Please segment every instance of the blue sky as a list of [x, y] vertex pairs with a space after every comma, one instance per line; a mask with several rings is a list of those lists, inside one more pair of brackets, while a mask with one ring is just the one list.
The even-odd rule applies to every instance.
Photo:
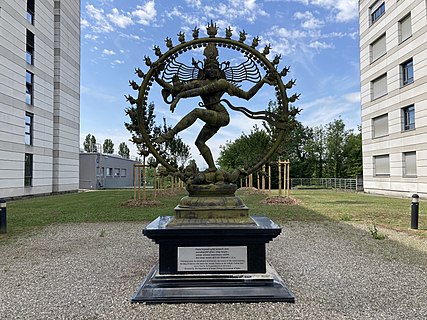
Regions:
[[[212, 20], [219, 26], [218, 36], [224, 36], [226, 27], [231, 26], [236, 40], [240, 31], [245, 30], [248, 34], [246, 43], [250, 44], [255, 36], [260, 36], [260, 49], [270, 42], [272, 48], [270, 57], [280, 53], [282, 58], [279, 67], [291, 66], [291, 72], [284, 80], [297, 79], [296, 85], [289, 93], [301, 93], [300, 99], [294, 105], [303, 110], [297, 119], [305, 125], [312, 126], [324, 125], [341, 116], [348, 128], [355, 128], [360, 124], [358, 6], [358, 0], [174, 0], [81, 0], [81, 142], [89, 132], [101, 143], [108, 137], [113, 140], [117, 152], [120, 142], [126, 142], [131, 150], [131, 155], [136, 156], [135, 149], [129, 141], [130, 135], [123, 125], [127, 119], [124, 110], [128, 105], [123, 96], [129, 94], [138, 95], [129, 86], [128, 80], [141, 81], [134, 74], [134, 69], [138, 67], [147, 72], [143, 59], [145, 54], [156, 60], [153, 49], [154, 45], [159, 45], [163, 52], [167, 50], [164, 39], [171, 37], [174, 44], [178, 43], [177, 34], [181, 31], [186, 32], [186, 39], [191, 39], [191, 30], [196, 26], [200, 27], [200, 36], [204, 38], [206, 24]], [[231, 113], [232, 119], [230, 125], [222, 129], [208, 142], [216, 158], [220, 145], [239, 136], [243, 132], [248, 133], [255, 123], [240, 114]], [[155, 103], [158, 123], [166, 116], [168, 124], [172, 125], [187, 112], [197, 106], [197, 100], [180, 101], [174, 114], [155, 92], [149, 99]], [[263, 110], [272, 94], [266, 86], [250, 101], [235, 100], [236, 105], [249, 107], [254, 110]], [[203, 167], [203, 163], [194, 145], [194, 140], [203, 124], [198, 122], [180, 135], [192, 148], [193, 158]], [[236, 52], [222, 52], [219, 60], [240, 61]], [[196, 58], [202, 60], [201, 52], [195, 52]], [[156, 91], [155, 85], [150, 93]]]

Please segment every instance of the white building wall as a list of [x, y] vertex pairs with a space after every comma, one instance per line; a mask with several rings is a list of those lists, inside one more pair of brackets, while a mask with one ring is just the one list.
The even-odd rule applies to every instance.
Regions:
[[78, 189], [79, 183], [79, 149], [80, 95], [80, 51], [74, 49], [80, 47], [80, 1], [64, 1], [54, 0], [55, 26], [55, 33], [54, 37], [55, 41], [54, 57], [55, 61], [54, 92], [54, 126], [53, 130], [54, 148], [53, 187], [55, 191], [62, 191], [72, 189]]
[[[385, 2], [385, 12], [374, 24], [370, 23], [370, 7], [377, 1], [367, 0], [359, 0], [360, 18], [360, 57], [361, 79], [362, 133], [364, 177], [364, 187], [366, 192], [405, 196], [417, 193], [423, 197], [427, 197], [427, 37], [426, 0], [405, 1], [401, 0], [378, 0], [379, 3]], [[372, 101], [371, 81], [385, 73], [387, 73], [387, 94]], [[388, 135], [376, 138], [373, 136], [372, 119], [383, 114], [388, 114]], [[403, 152], [416, 152], [417, 177], [405, 177], [403, 173], [404, 162]], [[390, 172], [388, 176], [375, 176], [374, 156], [388, 154], [390, 161]], [[412, 104], [415, 104], [415, 130], [403, 131], [403, 122], [401, 109]], [[375, 61], [371, 61], [370, 45], [384, 33], [386, 34], [386, 53]], [[399, 44], [399, 21], [409, 13], [411, 14], [412, 36]], [[402, 77], [400, 65], [411, 58], [413, 59], [414, 75], [414, 82], [402, 87]]]
[[[79, 53], [80, 21], [80, 1], [49, 1], [35, 0], [34, 24], [29, 23], [26, 18], [27, 8], [27, 1], [1, 0], [0, 6], [0, 198], [63, 191], [78, 190], [79, 96]], [[55, 45], [60, 47], [62, 43], [55, 42], [55, 36], [60, 32], [62, 39], [68, 43], [67, 37], [72, 36], [74, 63], [72, 67], [60, 60], [55, 66]], [[55, 80], [60, 85], [64, 82], [71, 82], [70, 89], [74, 94], [71, 103], [55, 104], [54, 99], [62, 94], [61, 90], [55, 90]], [[60, 19], [71, 22], [72, 30], [58, 30], [54, 21], [55, 3], [59, 3], [69, 9], [59, 12]], [[27, 29], [35, 35], [34, 54], [34, 65], [26, 63], [26, 35]], [[26, 153], [33, 155], [33, 177], [31, 186], [24, 186], [24, 166]], [[25, 145], [25, 116], [27, 111], [33, 114], [33, 145]], [[34, 74], [33, 96], [34, 101], [32, 106], [25, 102], [26, 82], [26, 69]], [[62, 114], [72, 119], [72, 130], [58, 128], [58, 124], [66, 121], [61, 119]], [[61, 156], [62, 140], [68, 141], [65, 149], [69, 149], [67, 157]], [[60, 74], [60, 69], [65, 76], [56, 80], [55, 73]], [[66, 179], [54, 179], [65, 172]]]

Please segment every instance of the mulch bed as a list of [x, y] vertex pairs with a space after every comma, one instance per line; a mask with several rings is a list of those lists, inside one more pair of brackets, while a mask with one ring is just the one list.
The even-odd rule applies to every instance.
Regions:
[[271, 205], [298, 205], [301, 203], [300, 200], [297, 199], [292, 197], [284, 197], [274, 196], [272, 197], [268, 197], [261, 201], [262, 204]]
[[127, 207], [160, 207], [164, 205], [159, 201], [157, 200], [137, 200], [131, 199], [121, 204], [123, 205], [120, 206]]

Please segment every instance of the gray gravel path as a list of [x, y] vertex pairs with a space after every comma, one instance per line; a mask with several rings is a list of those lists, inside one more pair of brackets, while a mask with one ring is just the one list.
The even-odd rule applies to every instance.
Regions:
[[157, 260], [157, 246], [141, 234], [144, 225], [140, 223], [106, 223], [55, 225], [0, 247], [0, 319], [210, 319], [404, 319], [427, 319], [427, 245], [412, 241], [404, 243], [393, 240], [393, 235], [382, 241], [374, 240], [366, 229], [343, 223], [327, 222], [293, 222], [283, 226], [283, 234], [268, 245], [268, 260], [288, 285], [296, 297], [296, 303], [204, 304], [150, 305], [130, 303], [130, 299], [147, 273]]

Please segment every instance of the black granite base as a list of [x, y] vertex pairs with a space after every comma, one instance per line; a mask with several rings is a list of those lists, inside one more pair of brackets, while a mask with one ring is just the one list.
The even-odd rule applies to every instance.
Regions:
[[152, 269], [132, 299], [132, 302], [163, 303], [194, 302], [252, 302], [275, 301], [294, 302], [294, 298], [279, 275], [266, 262], [266, 244], [281, 233], [281, 228], [268, 218], [259, 216], [251, 216], [247, 223], [234, 223], [227, 221], [202, 219], [198, 221], [192, 218], [188, 221], [170, 216], [163, 216], [156, 219], [143, 230], [143, 234], [159, 245], [159, 264]]
[[[215, 223], [210, 223], [205, 219], [195, 223], [193, 219], [191, 223], [186, 224], [181, 221], [179, 223], [175, 222], [175, 217], [171, 216], [161, 216], [148, 225], [143, 231], [143, 234], [159, 245], [159, 273], [164, 274], [187, 273], [200, 273], [196, 271], [179, 271], [177, 266], [178, 258], [178, 248], [183, 247], [237, 247], [242, 246], [247, 248], [247, 262], [248, 266], [246, 270], [240, 270], [241, 272], [252, 273], [266, 273], [266, 264], [265, 245], [281, 233], [281, 228], [268, 218], [260, 216], [251, 216], [252, 223], [244, 224], [234, 224], [226, 222], [222, 223], [218, 221]], [[235, 270], [222, 270], [217, 271], [209, 269], [209, 273], [234, 273]]]
[[267, 272], [262, 274], [255, 274], [189, 275], [159, 275], [158, 270], [158, 264], [152, 268], [152, 269], [135, 294], [132, 298], [132, 303], [149, 303], [153, 304], [162, 303], [223, 303], [246, 302], [285, 302], [294, 303], [295, 299], [281, 278], [271, 266], [267, 265]]

